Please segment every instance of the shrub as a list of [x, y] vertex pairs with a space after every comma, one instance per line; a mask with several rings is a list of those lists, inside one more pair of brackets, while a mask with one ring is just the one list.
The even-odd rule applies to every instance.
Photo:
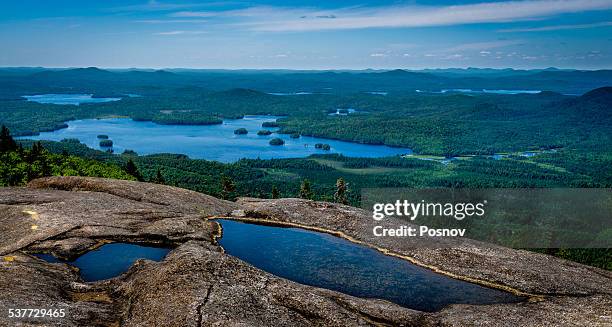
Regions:
[[234, 129], [234, 134], [239, 135], [243, 135], [248, 134], [248, 132], [246, 128], [239, 128], [235, 130]]

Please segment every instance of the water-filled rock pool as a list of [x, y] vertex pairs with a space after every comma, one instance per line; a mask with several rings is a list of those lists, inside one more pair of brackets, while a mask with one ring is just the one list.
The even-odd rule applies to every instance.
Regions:
[[167, 248], [146, 246], [126, 243], [110, 243], [88, 252], [71, 261], [63, 261], [49, 254], [33, 254], [36, 256], [49, 262], [56, 263], [66, 263], [79, 268], [80, 275], [84, 281], [95, 281], [107, 279], [115, 277], [128, 270], [131, 265], [138, 259], [147, 259], [156, 261], [160, 261], [171, 249]]
[[384, 299], [408, 308], [424, 311], [436, 311], [450, 304], [486, 304], [516, 302], [524, 299], [510, 293], [447, 277], [398, 258], [385, 255], [377, 250], [348, 241], [332, 235], [302, 229], [255, 224], [219, 219], [223, 232], [219, 242], [227, 253], [275, 275], [300, 283], [333, 290], [358, 297]]

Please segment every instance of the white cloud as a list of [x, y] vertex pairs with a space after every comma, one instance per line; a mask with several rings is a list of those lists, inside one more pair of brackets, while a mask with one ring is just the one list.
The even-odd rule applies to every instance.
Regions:
[[461, 59], [465, 57], [461, 54], [453, 54], [446, 56], [441, 59], [451, 60], [456, 59]]
[[[486, 2], [482, 3], [446, 6], [400, 5], [377, 7], [356, 7], [333, 9], [293, 8], [281, 7], [259, 6], [236, 10], [214, 11], [181, 11], [171, 15], [175, 17], [229, 17], [240, 18], [237, 24], [256, 31], [297, 31], [374, 28], [421, 27], [468, 24], [509, 22], [533, 20], [556, 15], [588, 11], [612, 9], [612, 1], [608, 0], [525, 0], [518, 1]], [[331, 19], [326, 17], [336, 17]]]
[[594, 28], [601, 27], [612, 26], [612, 21], [608, 21], [606, 22], [602, 22], [586, 24], [562, 25], [547, 26], [541, 27], [527, 28], [523, 28], [507, 29], [499, 30], [499, 32], [529, 32], [552, 31], [562, 30], [577, 29], [581, 29]]
[[205, 34], [209, 32], [207, 31], [189, 31], [178, 30], [174, 31], [170, 31], [153, 33], [153, 35], [160, 35], [164, 36], [177, 35], [194, 35]]
[[147, 2], [142, 4], [121, 6], [109, 8], [110, 11], [115, 12], [158, 12], [178, 10], [183, 10], [192, 8], [205, 7], [215, 7], [236, 4], [237, 2], [224, 1], [201, 3], [175, 3], [163, 2], [155, 0], [151, 0]]
[[138, 23], [155, 24], [165, 24], [169, 23], [172, 24], [189, 23], [187, 24], [192, 23], [196, 24], [197, 23], [204, 23], [208, 22], [207, 20], [199, 19], [169, 19], [163, 20], [135, 20], [134, 22]]
[[374, 53], [370, 54], [370, 57], [387, 57], [387, 54], [381, 53]]

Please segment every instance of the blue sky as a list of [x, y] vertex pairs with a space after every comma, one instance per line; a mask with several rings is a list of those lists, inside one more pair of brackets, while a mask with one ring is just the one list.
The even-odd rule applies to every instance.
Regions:
[[0, 66], [97, 67], [120, 68], [136, 67], [147, 68], [190, 67], [195, 68], [285, 68], [289, 69], [442, 68], [450, 67], [537, 68], [551, 67], [590, 69], [612, 69], [612, 0], [434, 1], [238, 1], [159, 0], [155, 1], [20, 0], [0, 2]]

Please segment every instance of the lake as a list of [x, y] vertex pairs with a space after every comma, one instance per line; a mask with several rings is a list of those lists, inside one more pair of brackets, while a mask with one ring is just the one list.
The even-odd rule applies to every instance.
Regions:
[[488, 93], [493, 94], [509, 95], [524, 94], [536, 94], [541, 93], [541, 90], [506, 90], [502, 89], [496, 90], [480, 89], [482, 90], [466, 89], [445, 89], [438, 91], [430, 91], [416, 90], [417, 93], [437, 93], [441, 94], [450, 93], [465, 93], [484, 94]]
[[52, 263], [65, 263], [77, 267], [81, 276], [84, 281], [95, 281], [107, 279], [118, 276], [129, 269], [129, 268], [137, 259], [147, 259], [155, 261], [159, 261], [165, 257], [170, 251], [168, 248], [154, 247], [125, 243], [110, 243], [88, 252], [71, 261], [63, 261], [49, 254], [34, 254], [35, 256]]
[[413, 264], [405, 260], [385, 255], [371, 248], [353, 243], [331, 235], [298, 228], [274, 227], [221, 219], [217, 220], [222, 226], [222, 236], [218, 241], [227, 253], [273, 274], [299, 283], [333, 290], [358, 297], [385, 299], [408, 308], [429, 312], [436, 311], [450, 304], [460, 303], [469, 304], [485, 304], [519, 302], [524, 299], [510, 293], [451, 278]]
[[[353, 157], [382, 157], [413, 153], [409, 148], [398, 148], [381, 145], [372, 145], [305, 136], [295, 139], [286, 134], [257, 135], [258, 131], [264, 129], [275, 131], [279, 128], [261, 128], [262, 122], [273, 121], [280, 117], [272, 116], [247, 116], [241, 119], [224, 120], [223, 124], [211, 125], [163, 125], [145, 121], [136, 121], [126, 118], [96, 119], [75, 120], [67, 122], [68, 127], [50, 132], [44, 132], [34, 136], [20, 137], [20, 139], [48, 140], [57, 141], [74, 137], [91, 148], [105, 150], [99, 146], [98, 134], [106, 134], [112, 142], [115, 153], [120, 153], [127, 149], [133, 150], [142, 155], [158, 153], [176, 153], [185, 154], [192, 158], [212, 160], [223, 162], [233, 162], [243, 158], [260, 159], [306, 157], [312, 154], [337, 153]], [[280, 146], [273, 146], [269, 144], [270, 139], [279, 137], [286, 142]], [[329, 144], [332, 148], [328, 151], [315, 148], [316, 143]], [[234, 129], [245, 128], [249, 131], [247, 135], [234, 135]]]
[[39, 95], [22, 96], [29, 101], [45, 104], [73, 105], [78, 105], [82, 103], [100, 103], [104, 102], [117, 101], [122, 99], [120, 98], [108, 97], [104, 97], [94, 98], [92, 94], [43, 94]]

